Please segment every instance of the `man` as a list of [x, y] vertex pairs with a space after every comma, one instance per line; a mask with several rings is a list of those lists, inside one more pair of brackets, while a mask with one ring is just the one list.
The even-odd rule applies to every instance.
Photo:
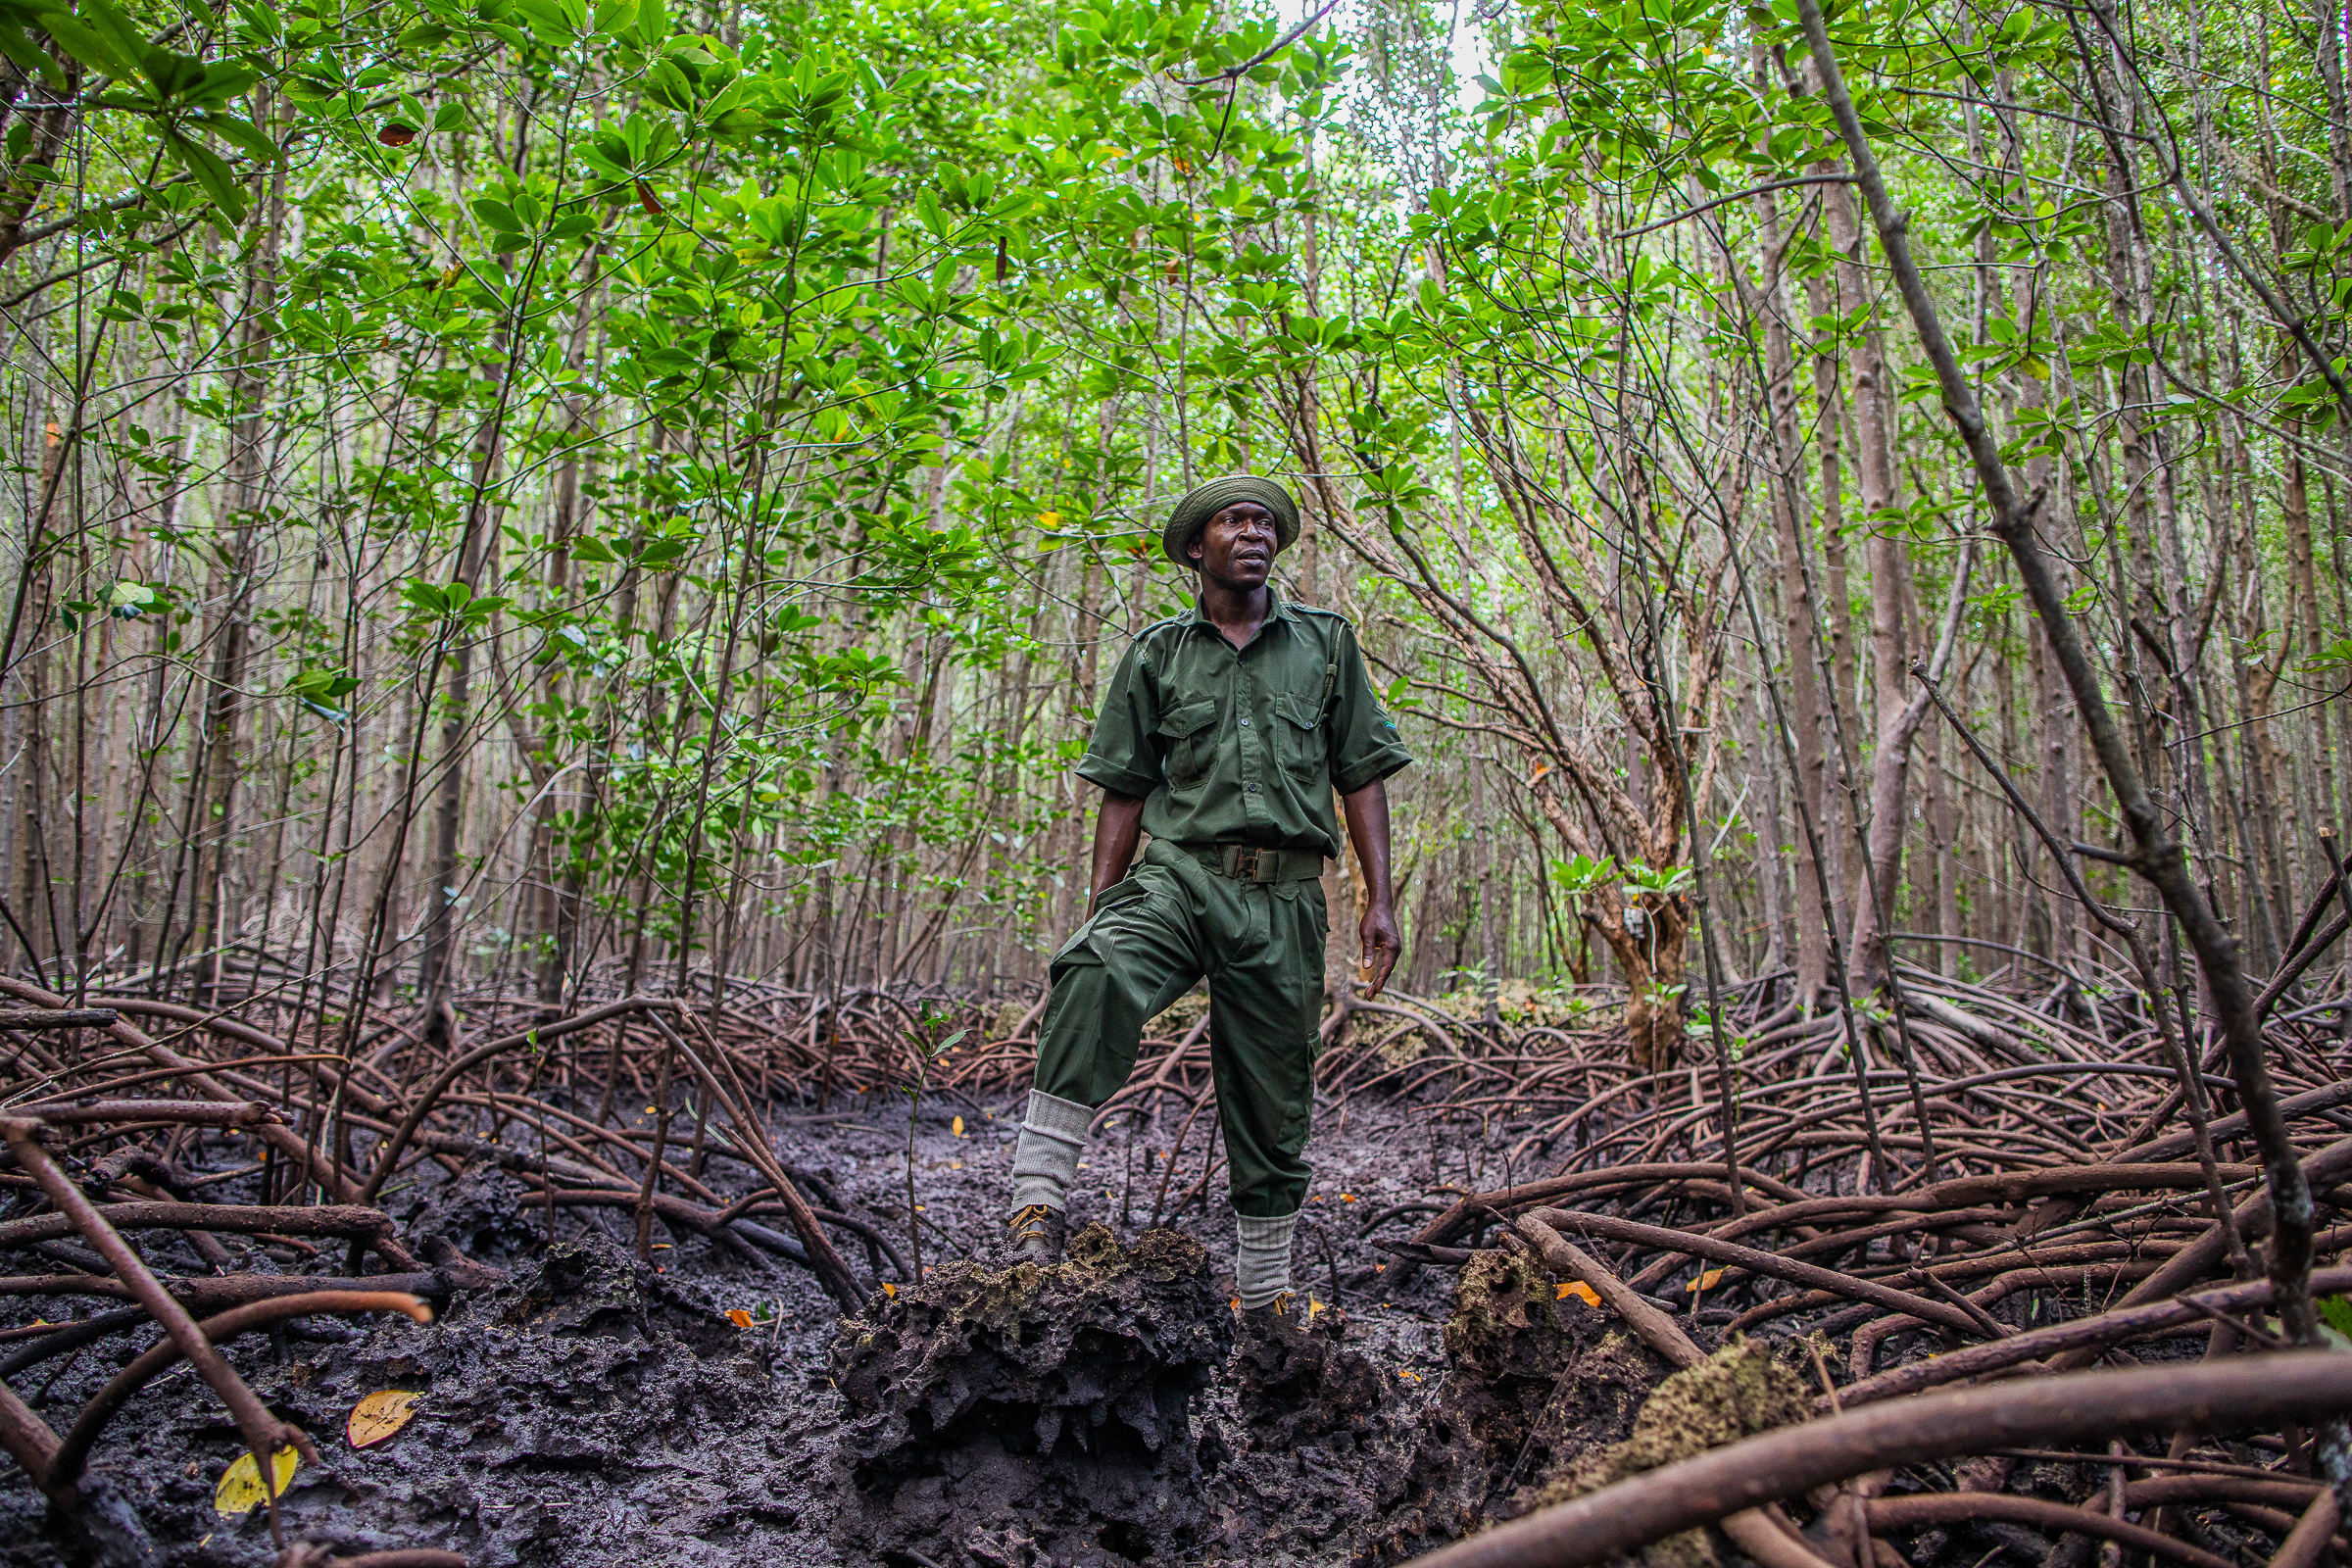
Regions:
[[[1094, 1111], [1128, 1080], [1145, 1024], [1205, 976], [1210, 988], [1210, 1054], [1238, 1224], [1236, 1272], [1240, 1304], [1261, 1326], [1281, 1321], [1290, 1306], [1290, 1238], [1309, 1181], [1300, 1153], [1307, 1138], [1322, 989], [1327, 911], [1319, 880], [1325, 859], [1341, 853], [1331, 797], [1339, 792], [1368, 895], [1358, 929], [1371, 994], [1378, 995], [1402, 949], [1393, 906], [1385, 778], [1412, 760], [1374, 695], [1349, 622], [1335, 613], [1283, 603], [1267, 583], [1275, 556], [1298, 536], [1298, 506], [1278, 482], [1239, 474], [1206, 482], [1179, 501], [1162, 534], [1165, 553], [1200, 578], [1196, 609], [1140, 633], [1104, 692], [1079, 774], [1104, 789], [1093, 842], [1089, 917], [1054, 956], [1034, 1084], [1015, 1152], [1011, 1251], [1016, 1261], [1058, 1262], [1066, 1234], [1065, 1202]], [[1141, 834], [1152, 842], [1134, 863]]]

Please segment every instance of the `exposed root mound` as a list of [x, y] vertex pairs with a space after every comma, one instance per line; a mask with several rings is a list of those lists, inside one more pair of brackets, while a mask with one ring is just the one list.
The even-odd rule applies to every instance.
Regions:
[[1667, 1366], [1613, 1325], [1609, 1317], [1573, 1298], [1563, 1298], [1540, 1263], [1517, 1252], [1481, 1251], [1462, 1268], [1444, 1341], [1449, 1371], [1424, 1420], [1424, 1439], [1413, 1460], [1410, 1506], [1399, 1513], [1385, 1549], [1393, 1555], [1472, 1532], [1490, 1520], [1522, 1512], [1529, 1499], [1526, 1483], [1562, 1461], [1625, 1440]]
[[1252, 1448], [1288, 1449], [1304, 1441], [1341, 1436], [1370, 1437], [1382, 1411], [1388, 1385], [1379, 1371], [1364, 1355], [1342, 1346], [1347, 1314], [1339, 1309], [1310, 1306], [1304, 1329], [1244, 1337], [1234, 1359], [1240, 1412]]
[[864, 1506], [844, 1509], [839, 1540], [889, 1561], [955, 1560], [1029, 1568], [1049, 1557], [1055, 1565], [1143, 1561], [1181, 1553], [1205, 1533], [1191, 1402], [1226, 1358], [1232, 1336], [1231, 1311], [1210, 1288], [1206, 1253], [1199, 1242], [1175, 1230], [1147, 1231], [1126, 1249], [1098, 1224], [1072, 1238], [1066, 1262], [1054, 1267], [956, 1265], [845, 1322], [831, 1353], [835, 1379], [854, 1415], [844, 1446]]
[[1370, 1559], [1385, 1529], [1380, 1521], [1405, 1497], [1417, 1430], [1412, 1409], [1422, 1390], [1345, 1342], [1348, 1320], [1343, 1311], [1327, 1308], [1311, 1312], [1304, 1325], [1245, 1334], [1235, 1356], [1230, 1427], [1238, 1452], [1211, 1488], [1226, 1512], [1226, 1552], [1216, 1560], [1270, 1565], [1333, 1565]]
[[[1812, 1412], [1806, 1384], [1757, 1342], [1737, 1338], [1707, 1360], [1664, 1379], [1643, 1402], [1625, 1441], [1566, 1460], [1537, 1491], [1529, 1502], [1540, 1506], [1583, 1495], [1617, 1482], [1780, 1427], [1808, 1419]], [[1712, 1568], [1718, 1557], [1708, 1532], [1690, 1531], [1658, 1543], [1642, 1551], [1642, 1560], [1651, 1568]]]

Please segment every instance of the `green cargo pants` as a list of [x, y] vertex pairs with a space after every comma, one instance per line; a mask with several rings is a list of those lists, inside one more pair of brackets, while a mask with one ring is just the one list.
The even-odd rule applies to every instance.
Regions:
[[1236, 1213], [1255, 1219], [1292, 1215], [1303, 1204], [1310, 1169], [1300, 1157], [1308, 1133], [1323, 979], [1327, 911], [1320, 882], [1311, 877], [1252, 883], [1219, 873], [1180, 847], [1154, 840], [1123, 880], [1102, 893], [1092, 914], [1053, 956], [1035, 1078], [1038, 1091], [1091, 1107], [1100, 1105], [1128, 1081], [1146, 1023], [1205, 977], [1210, 991], [1210, 1054]]

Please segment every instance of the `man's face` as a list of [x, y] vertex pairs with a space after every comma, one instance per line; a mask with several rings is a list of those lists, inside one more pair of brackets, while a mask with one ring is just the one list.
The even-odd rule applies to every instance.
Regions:
[[1251, 591], [1263, 585], [1268, 578], [1277, 544], [1275, 517], [1265, 506], [1253, 501], [1240, 501], [1217, 512], [1188, 548], [1188, 555], [1206, 579], [1233, 590]]

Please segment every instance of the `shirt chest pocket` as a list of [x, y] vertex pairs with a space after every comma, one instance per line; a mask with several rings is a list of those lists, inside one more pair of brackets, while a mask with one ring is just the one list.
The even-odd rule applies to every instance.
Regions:
[[1171, 788], [1184, 789], [1198, 784], [1208, 775], [1215, 760], [1218, 710], [1214, 700], [1203, 699], [1177, 707], [1162, 714], [1155, 731], [1163, 742], [1162, 770]]
[[1283, 693], [1274, 698], [1273, 709], [1281, 720], [1275, 727], [1280, 760], [1288, 771], [1307, 783], [1326, 770], [1327, 757], [1326, 742], [1318, 707], [1313, 699], [1294, 693]]

